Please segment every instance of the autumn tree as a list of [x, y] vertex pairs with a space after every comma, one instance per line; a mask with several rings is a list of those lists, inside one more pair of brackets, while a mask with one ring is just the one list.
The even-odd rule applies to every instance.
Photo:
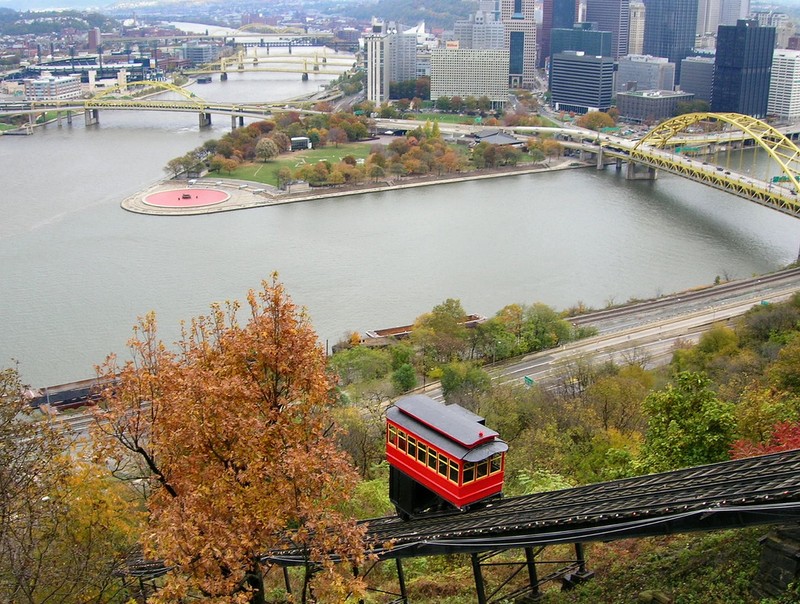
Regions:
[[258, 142], [256, 146], [256, 156], [260, 158], [265, 162], [275, 157], [279, 154], [279, 150], [277, 144], [271, 139], [267, 137], [263, 137]]
[[331, 560], [335, 554], [359, 564], [363, 550], [361, 530], [338, 510], [357, 483], [357, 475], [345, 454], [336, 447], [331, 413], [334, 399], [332, 379], [326, 372], [325, 357], [305, 312], [295, 307], [275, 276], [259, 290], [248, 293], [246, 323], [239, 322], [239, 303], [213, 304], [209, 315], [192, 319], [173, 352], [158, 338], [154, 314], [142, 318], [129, 343], [131, 360], [121, 363], [112, 355], [98, 371], [107, 378], [115, 377], [113, 385], [102, 392], [94, 431], [98, 454], [127, 479], [142, 479], [148, 488], [149, 529], [143, 543], [146, 553], [174, 567], [157, 599], [166, 602], [193, 595], [221, 604], [265, 601], [261, 556], [269, 551], [291, 547], [306, 552], [308, 565], [301, 601], [307, 601], [312, 584], [332, 602], [357, 586], [349, 567], [341, 574]]
[[607, 113], [599, 111], [591, 111], [577, 118], [576, 123], [580, 127], [598, 131], [604, 127], [614, 127], [614, 119]]
[[347, 134], [344, 129], [337, 127], [333, 127], [328, 132], [328, 141], [333, 143], [338, 148], [340, 144], [346, 143], [348, 140]]
[[107, 473], [93, 466], [73, 461], [69, 453], [71, 437], [65, 429], [60, 429], [44, 415], [30, 407], [16, 369], [0, 370], [0, 601], [33, 604], [44, 602], [77, 603], [100, 603], [118, 601], [123, 589], [118, 574], [135, 539], [138, 517], [119, 489], [120, 484], [107, 482]]

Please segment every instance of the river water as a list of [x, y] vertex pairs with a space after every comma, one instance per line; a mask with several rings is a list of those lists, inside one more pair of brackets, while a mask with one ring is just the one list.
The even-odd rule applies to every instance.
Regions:
[[[78, 118], [71, 127], [50, 125], [31, 136], [0, 138], [0, 155], [5, 175], [0, 207], [0, 308], [4, 324], [0, 337], [0, 368], [18, 359], [23, 380], [39, 387], [92, 377], [93, 367], [113, 351], [125, 356], [125, 343], [138, 316], [154, 309], [166, 342], [176, 339], [180, 322], [207, 311], [211, 302], [240, 299], [276, 270], [296, 302], [306, 307], [322, 342], [332, 344], [347, 332], [405, 324], [448, 297], [459, 298], [467, 312], [491, 315], [506, 304], [542, 302], [561, 309], [581, 301], [593, 307], [663, 294], [710, 283], [717, 277], [740, 278], [777, 269], [797, 258], [800, 229], [794, 218], [669, 175], [654, 182], [627, 182], [612, 170], [581, 169], [406, 190], [200, 216], [176, 217], [143, 216], [122, 211], [119, 201], [163, 177], [166, 161], [226, 131], [230, 121], [219, 118], [210, 131], [199, 131], [196, 115], [102, 111], [99, 125], [86, 129]], [[316, 74], [303, 83], [298, 74], [239, 74], [226, 81], [192, 87], [203, 98], [232, 101], [281, 100], [316, 91], [329, 77]]]

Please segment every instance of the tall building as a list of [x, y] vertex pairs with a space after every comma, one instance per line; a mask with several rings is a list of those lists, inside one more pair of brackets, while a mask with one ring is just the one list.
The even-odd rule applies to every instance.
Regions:
[[539, 31], [540, 35], [539, 40], [539, 50], [538, 61], [540, 67], [544, 67], [546, 60], [551, 54], [551, 31], [554, 29], [569, 29], [579, 20], [577, 17], [576, 0], [542, 0], [542, 22]]
[[612, 39], [611, 32], [593, 30], [593, 23], [578, 23], [570, 29], [555, 28], [551, 31], [551, 53], [555, 54], [568, 50], [585, 52], [587, 54], [605, 56], [612, 56]]
[[629, 5], [630, 10], [628, 42], [628, 54], [642, 55], [643, 51], [646, 9], [644, 3], [638, 0], [632, 0]]
[[646, 8], [644, 44], [644, 54], [667, 58], [676, 65], [676, 81], [680, 83], [680, 61], [690, 55], [694, 46], [698, 7], [698, 0], [644, 0]]
[[417, 34], [415, 30], [404, 32], [394, 27], [394, 24], [390, 24], [390, 28], [388, 33], [390, 65], [389, 74], [390, 86], [392, 82], [402, 82], [416, 79], [417, 38]]
[[509, 52], [509, 85], [513, 88], [531, 88], [535, 83], [536, 57], [537, 48], [536, 37], [536, 24], [534, 11], [535, 7], [534, 0], [501, 0], [501, 7], [502, 22], [505, 29], [505, 47]]
[[738, 20], [748, 18], [750, 10], [750, 0], [720, 0], [719, 24], [735, 26]]
[[700, 100], [705, 101], [710, 104], [712, 99], [714, 75], [714, 67], [715, 59], [712, 57], [688, 57], [681, 61], [681, 80], [680, 89], [686, 92], [694, 94], [694, 100]]
[[629, 41], [628, 43], [630, 13], [629, 0], [588, 0], [586, 11], [586, 21], [597, 23], [596, 29], [600, 31], [610, 31], [612, 35], [612, 49], [611, 56], [616, 59], [628, 54]]
[[99, 28], [95, 27], [88, 30], [87, 35], [87, 46], [90, 51], [94, 52], [101, 43], [101, 32]]
[[698, 0], [698, 8], [696, 28], [696, 36], [712, 35], [716, 34], [717, 29], [720, 23], [720, 4], [721, 0]]
[[373, 19], [371, 31], [364, 36], [366, 55], [367, 85], [366, 95], [368, 100], [378, 104], [385, 102], [390, 98], [390, 82], [399, 82], [417, 79], [417, 34], [413, 30], [407, 33], [398, 30], [394, 23], [388, 24], [381, 20]]
[[463, 98], [471, 96], [477, 98], [487, 96], [492, 103], [493, 108], [502, 109], [509, 99], [509, 51], [504, 49], [433, 49], [431, 53], [431, 100], [435, 101], [441, 97], [459, 96]]
[[503, 48], [505, 43], [504, 26], [500, 20], [495, 20], [493, 13], [480, 10], [480, 9], [466, 19], [456, 21], [454, 27], [454, 37], [459, 43], [459, 48], [466, 49], [480, 49]]
[[720, 25], [718, 30], [714, 82], [712, 97], [712, 110], [716, 112], [736, 112], [757, 117], [766, 116], [769, 94], [771, 69], [774, 49], [775, 29], [770, 27], [759, 27], [757, 20], [739, 20], [735, 26]]
[[366, 56], [366, 69], [367, 73], [366, 94], [367, 100], [379, 105], [389, 99], [390, 66], [388, 33], [385, 22], [373, 19], [371, 30], [364, 37]]
[[781, 50], [774, 51], [772, 66], [767, 111], [769, 115], [774, 115], [787, 120], [797, 120], [800, 116], [800, 51], [794, 50]]
[[611, 57], [596, 56], [577, 51], [565, 51], [551, 56], [551, 104], [556, 110], [571, 111], [582, 114], [591, 111], [605, 111], [610, 108], [613, 93], [614, 61]]
[[665, 58], [646, 55], [629, 55], [619, 59], [616, 81], [616, 91], [672, 91], [674, 87], [675, 64], [671, 63]]
[[751, 18], [758, 20], [760, 26], [765, 27], [774, 27], [776, 30], [776, 48], [787, 48], [789, 44], [789, 39], [794, 33], [794, 24], [787, 14], [770, 11], [755, 11], [751, 14]]

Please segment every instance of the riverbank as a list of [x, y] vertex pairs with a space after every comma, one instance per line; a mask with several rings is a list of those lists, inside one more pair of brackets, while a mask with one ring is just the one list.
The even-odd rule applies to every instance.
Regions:
[[162, 207], [149, 205], [143, 200], [154, 193], [187, 188], [187, 181], [183, 179], [168, 179], [160, 182], [123, 200], [120, 205], [124, 210], [135, 213], [153, 215], [174, 216], [207, 214], [256, 208], [274, 205], [312, 201], [419, 187], [450, 184], [470, 180], [480, 180], [539, 173], [559, 170], [592, 167], [594, 163], [579, 162], [572, 158], [563, 158], [552, 166], [542, 164], [496, 168], [452, 175], [412, 177], [346, 186], [305, 188], [301, 191], [283, 191], [269, 185], [241, 180], [218, 178], [205, 178], [193, 180], [188, 187], [219, 188], [230, 194], [228, 199], [212, 206], [194, 207]]

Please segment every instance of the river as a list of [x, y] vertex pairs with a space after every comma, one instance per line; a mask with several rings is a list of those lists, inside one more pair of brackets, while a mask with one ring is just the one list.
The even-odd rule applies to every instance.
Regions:
[[[348, 332], [408, 323], [448, 297], [459, 298], [467, 312], [491, 315], [506, 304], [542, 302], [561, 309], [581, 301], [593, 307], [659, 295], [711, 283], [717, 277], [740, 278], [777, 269], [796, 259], [800, 232], [794, 219], [723, 193], [667, 175], [654, 182], [627, 182], [612, 170], [581, 169], [406, 190], [200, 216], [180, 217], [143, 216], [122, 211], [119, 201], [163, 177], [166, 161], [226, 131], [230, 120], [219, 119], [210, 130], [199, 131], [195, 115], [105, 111], [96, 127], [49, 125], [32, 136], [0, 138], [0, 158], [5, 169], [4, 192], [0, 200], [0, 311], [5, 322], [0, 342], [0, 367], [18, 361], [23, 380], [35, 386], [47, 386], [90, 377], [109, 352], [125, 353], [125, 343], [138, 316], [155, 310], [165, 342], [176, 339], [180, 322], [207, 311], [211, 302], [240, 299], [276, 270], [296, 303], [306, 307], [323, 343], [332, 344]], [[233, 101], [282, 100], [315, 91], [330, 78], [316, 74], [303, 83], [298, 74], [237, 74], [229, 80], [191, 87], [202, 98]]]

